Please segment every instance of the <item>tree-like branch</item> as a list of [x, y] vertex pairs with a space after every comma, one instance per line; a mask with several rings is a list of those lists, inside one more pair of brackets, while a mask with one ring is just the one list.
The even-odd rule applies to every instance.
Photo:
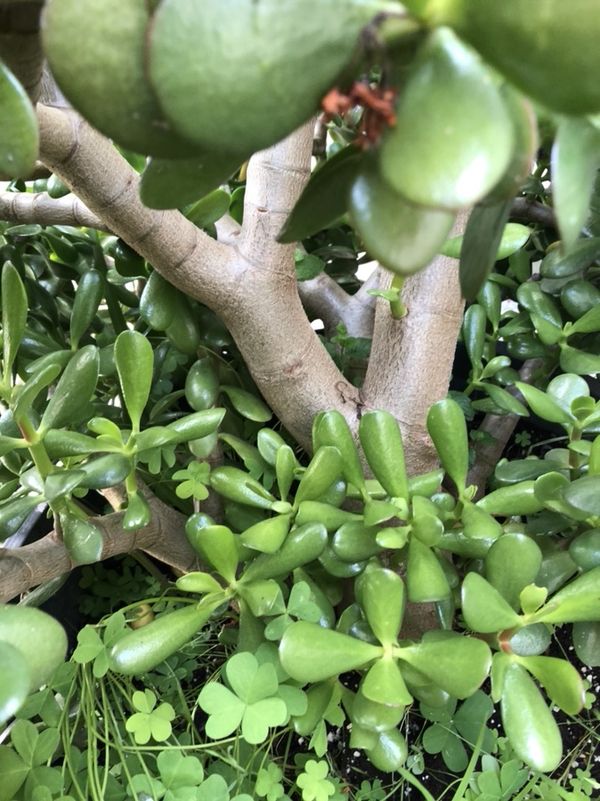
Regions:
[[[427, 471], [437, 464], [437, 457], [426, 430], [426, 416], [429, 405], [447, 395], [456, 344], [462, 320], [464, 302], [460, 294], [457, 261], [443, 256], [438, 256], [429, 267], [406, 280], [401, 297], [408, 312], [401, 320], [392, 316], [389, 302], [380, 298], [377, 304], [372, 350], [362, 396], [364, 405], [372, 409], [382, 408], [392, 412], [401, 425], [404, 436], [407, 466], [410, 473]], [[459, 214], [453, 232], [454, 236], [464, 233], [468, 212]]]
[[327, 336], [333, 335], [338, 324], [342, 323], [346, 328], [348, 335], [355, 337], [372, 337], [375, 309], [374, 298], [369, 296], [349, 295], [330, 275], [322, 273], [311, 280], [299, 282], [298, 288], [302, 302], [309, 315], [313, 318], [320, 318], [324, 324], [325, 332]]
[[312, 417], [322, 409], [339, 408], [356, 428], [359, 405], [358, 391], [346, 382], [313, 331], [299, 299], [294, 264], [294, 245], [279, 245], [275, 238], [308, 178], [312, 141], [311, 127], [307, 125], [276, 146], [252, 157], [248, 171], [244, 225], [240, 234], [231, 237], [231, 244], [217, 243], [176, 211], [158, 211], [145, 208], [139, 198], [139, 177], [109, 142], [72, 111], [44, 106], [38, 106], [42, 159], [104, 224], [150, 262], [167, 280], [220, 315], [230, 330], [261, 392], [283, 423], [302, 445], [309, 448]]
[[[484, 495], [487, 481], [493, 472], [515, 430], [520, 418], [518, 415], [512, 414], [499, 415], [487, 414], [477, 430], [490, 436], [477, 442], [475, 446], [475, 460], [468, 476], [468, 484], [476, 485], [478, 489], [477, 494], [478, 498]], [[519, 372], [521, 382], [533, 383], [544, 361], [538, 358], [525, 361]], [[515, 387], [511, 387], [508, 391], [522, 401], [522, 396]]]
[[228, 282], [233, 276], [230, 249], [216, 242], [177, 211], [159, 211], [146, 208], [139, 198], [139, 176], [108, 140], [86, 123], [73, 111], [38, 105], [38, 117], [40, 128], [40, 158], [80, 199], [112, 231], [123, 239], [183, 291], [212, 305], [222, 302], [228, 290]]
[[[150, 524], [137, 532], [127, 532], [122, 527], [123, 512], [91, 519], [103, 535], [104, 543], [101, 560], [137, 550], [141, 550], [179, 571], [187, 572], [196, 566], [197, 558], [184, 533], [185, 516], [163, 503], [155, 497], [147, 497], [152, 515]], [[6, 602], [28, 589], [47, 582], [72, 570], [75, 566], [65, 546], [53, 530], [41, 539], [29, 545], [12, 549], [0, 549], [0, 602]]]
[[44, 58], [39, 33], [39, 21], [43, 0], [21, 0], [17, 2], [0, 2], [0, 57], [17, 77], [28, 93], [33, 102], [37, 101], [40, 93]]
[[58, 199], [52, 198], [46, 193], [3, 192], [0, 195], [0, 219], [16, 223], [37, 223], [41, 225], [55, 225], [78, 226], [92, 228], [100, 230], [109, 231], [105, 223], [88, 209], [77, 197], [71, 194]]
[[522, 198], [517, 198], [513, 201], [510, 213], [510, 219], [524, 223], [537, 223], [552, 229], [557, 229], [557, 220], [553, 209], [539, 202]]

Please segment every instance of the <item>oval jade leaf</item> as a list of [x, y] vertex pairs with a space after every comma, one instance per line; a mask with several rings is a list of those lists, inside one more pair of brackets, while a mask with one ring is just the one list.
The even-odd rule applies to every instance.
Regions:
[[188, 520], [185, 527], [186, 535], [193, 548], [228, 582], [234, 582], [238, 561], [238, 550], [235, 536], [230, 529], [222, 525], [206, 525], [202, 514], [194, 514]]
[[19, 650], [9, 643], [0, 641], [0, 725], [4, 724], [21, 707], [30, 691], [31, 681], [30, 672], [25, 657]]
[[596, 528], [587, 531], [577, 536], [569, 545], [569, 554], [573, 560], [582, 570], [586, 571], [594, 568], [600, 566], [600, 529]]
[[399, 102], [396, 126], [390, 130], [383, 142], [381, 152], [381, 172], [386, 181], [409, 201], [425, 206], [452, 210], [472, 205], [483, 198], [502, 177], [512, 156], [514, 132], [510, 114], [491, 74], [474, 51], [460, 41], [450, 29], [440, 28], [433, 31], [418, 55]]
[[447, 398], [432, 405], [427, 415], [427, 428], [430, 436], [434, 443], [444, 469], [455, 484], [460, 494], [465, 488], [468, 469], [468, 438], [466, 422], [463, 412], [459, 405], [451, 399]]
[[491, 653], [489, 647], [481, 640], [446, 631], [427, 632], [420, 643], [396, 650], [396, 655], [426, 676], [439, 688], [460, 699], [467, 698], [476, 691], [488, 675], [491, 664]]
[[503, 726], [511, 745], [520, 759], [536, 770], [547, 772], [554, 770], [558, 765], [562, 757], [562, 741], [558, 727], [552, 714], [536, 685], [522, 666], [513, 662], [507, 666], [504, 673], [501, 700], [501, 711]]
[[278, 236], [278, 242], [285, 243], [300, 241], [328, 227], [342, 217], [347, 212], [349, 191], [364, 159], [364, 154], [353, 145], [349, 145], [332, 156], [312, 173], [311, 177]]
[[518, 532], [506, 532], [493, 544], [485, 557], [485, 571], [487, 580], [514, 609], [518, 609], [520, 593], [524, 587], [534, 582], [542, 563], [542, 553], [538, 545], [532, 538]]
[[574, 624], [572, 634], [575, 651], [578, 657], [583, 663], [589, 667], [600, 667], [600, 622], [580, 622]]
[[584, 476], [585, 477], [576, 480], [564, 489], [563, 497], [570, 505], [587, 514], [595, 517], [600, 515], [600, 475]]
[[563, 113], [576, 115], [600, 111], [600, 87], [595, 77], [600, 71], [600, 54], [596, 45], [600, 31], [596, 0], [573, 0], [567, 4], [559, 0], [538, 0], [534, 3], [525, 3], [528, 13], [524, 14], [523, 0], [504, 0], [500, 4], [494, 0], [447, 0], [441, 3], [431, 4], [433, 11], [431, 21], [437, 24], [448, 24], [455, 28], [460, 36], [477, 48], [487, 60], [527, 94], [553, 109]]
[[0, 606], [0, 643], [7, 643], [15, 648], [24, 656], [30, 675], [30, 691], [37, 690], [41, 685], [45, 684], [57, 668], [63, 663], [67, 649], [67, 637], [63, 628], [52, 616], [36, 608], [10, 604]]
[[585, 689], [581, 676], [573, 665], [564, 659], [553, 657], [536, 655], [519, 657], [518, 663], [525, 667], [538, 681], [544, 688], [547, 694], [553, 703], [569, 715], [577, 715], [583, 707], [585, 700]]
[[76, 353], [69, 361], [42, 416], [40, 430], [44, 432], [51, 428], [60, 428], [67, 425], [72, 425], [84, 411], [94, 392], [98, 378], [99, 366], [98, 349], [92, 345], [87, 345]]
[[[474, 299], [484, 284], [496, 261], [504, 257], [503, 240], [507, 230], [511, 224], [504, 226], [510, 212], [512, 200], [501, 199], [495, 202], [478, 204], [472, 211], [468, 221], [460, 254], [459, 279], [463, 297], [468, 300]], [[517, 240], [520, 244], [514, 250], [518, 250], [529, 239], [530, 231], [526, 228], [526, 236], [521, 235]]]
[[156, 618], [146, 625], [129, 632], [113, 645], [108, 655], [109, 668], [115, 672], [127, 675], [139, 675], [151, 670], [186, 644], [207, 621], [216, 607], [223, 601], [220, 593], [217, 597], [209, 596], [198, 604], [191, 604], [172, 612], [168, 612]]
[[[352, 722], [357, 724], [362, 728], [377, 732], [386, 731], [398, 726], [404, 715], [405, 705], [392, 705], [387, 702], [381, 703], [370, 700], [363, 692], [363, 684], [358, 693], [353, 697], [351, 712]], [[378, 660], [369, 671], [371, 674], [376, 665], [383, 664], [385, 660]], [[405, 693], [409, 699], [408, 703], [412, 703], [412, 697], [405, 689]], [[394, 666], [398, 672], [397, 665], [393, 662], [387, 662]]]
[[90, 521], [76, 518], [71, 515], [61, 515], [60, 520], [64, 544], [73, 562], [79, 565], [92, 564], [101, 559], [104, 545], [104, 539], [100, 530]]
[[238, 0], [225, 17], [222, 0], [163, 0], [155, 13], [150, 35], [149, 56], [149, 75], [161, 107], [182, 136], [210, 151], [250, 154], [281, 140], [309, 118], [317, 109], [321, 99], [353, 56], [360, 31], [386, 4], [371, 0], [287, 0], [283, 9], [280, 0]]
[[395, 772], [405, 763], [408, 756], [408, 746], [404, 737], [398, 730], [394, 728], [379, 733], [377, 743], [371, 748], [366, 750], [366, 754], [373, 765], [377, 770], [387, 773]]
[[396, 660], [385, 658], [376, 661], [368, 671], [361, 685], [364, 696], [377, 704], [385, 705], [388, 709], [392, 707], [403, 707], [411, 703], [413, 699], [407, 688]]
[[221, 390], [228, 398], [234, 408], [241, 416], [254, 421], [263, 423], [269, 421], [272, 417], [272, 413], [265, 403], [253, 394], [243, 389], [237, 387], [222, 385]]
[[16, 268], [9, 262], [3, 265], [1, 278], [2, 296], [2, 323], [3, 345], [3, 377], [6, 384], [10, 384], [10, 377], [14, 360], [24, 335], [27, 319], [28, 303], [26, 291], [22, 280]]
[[482, 633], [499, 632], [519, 625], [521, 621], [519, 616], [497, 590], [485, 579], [475, 572], [471, 572], [466, 575], [462, 585], [461, 595], [463, 616], [468, 627], [474, 631]]
[[339, 632], [323, 628], [317, 624], [299, 621], [287, 627], [280, 644], [279, 653], [282, 666], [291, 678], [302, 683], [315, 683], [365, 665], [383, 655], [383, 648], [371, 644]]
[[600, 621], [600, 567], [596, 567], [576, 578], [556, 593], [534, 616], [536, 622], [556, 623], [594, 621]]
[[96, 128], [122, 146], [141, 153], [170, 158], [192, 156], [196, 148], [177, 135], [162, 113], [146, 78], [146, 40], [151, 19], [146, 0], [104, 0], [100, 8], [95, 0], [52, 0], [45, 5], [42, 20], [44, 50], [57, 83], [73, 106]]
[[39, 138], [36, 114], [26, 91], [10, 70], [0, 60], [0, 113], [1, 117], [0, 136], [0, 173], [11, 178], [26, 177], [34, 168], [38, 153]]
[[543, 509], [543, 504], [536, 496], [534, 489], [535, 481], [529, 480], [496, 489], [477, 502], [477, 505], [489, 514], [496, 516], [511, 516], [535, 514]]
[[567, 252], [578, 238], [589, 212], [589, 205], [597, 169], [600, 164], [600, 132], [584, 118], [567, 117], [560, 121], [551, 155], [552, 183], [552, 197], [563, 247]]
[[283, 514], [266, 520], [260, 521], [243, 532], [240, 538], [241, 542], [248, 547], [264, 553], [272, 554], [279, 550], [283, 544], [290, 528], [291, 522], [291, 514]]
[[149, 208], [160, 209], [179, 208], [199, 200], [228, 180], [238, 169], [244, 158], [236, 154], [211, 152], [202, 157], [196, 156], [192, 159], [171, 160], [157, 159], [150, 159], [141, 177], [140, 196], [143, 203]]
[[408, 599], [414, 603], [418, 603], [442, 600], [450, 595], [450, 589], [446, 575], [439, 558], [431, 548], [420, 541], [415, 535], [410, 537], [408, 549], [407, 580]]
[[357, 599], [376, 638], [384, 645], [389, 645], [396, 642], [399, 634], [405, 607], [405, 597], [404, 584], [400, 576], [394, 571], [373, 564], [368, 566], [357, 581], [355, 586]]
[[139, 332], [129, 330], [121, 332], [114, 343], [114, 356], [125, 405], [131, 421], [133, 430], [137, 433], [139, 429], [141, 416], [148, 399], [152, 382], [154, 359], [153, 349], [147, 338]]
[[370, 256], [376, 259], [386, 268], [396, 273], [409, 275], [425, 267], [437, 253], [451, 230], [455, 215], [450, 212], [414, 205], [401, 196], [381, 175], [377, 162], [370, 161], [365, 163], [353, 183], [350, 192], [349, 210], [352, 222]]

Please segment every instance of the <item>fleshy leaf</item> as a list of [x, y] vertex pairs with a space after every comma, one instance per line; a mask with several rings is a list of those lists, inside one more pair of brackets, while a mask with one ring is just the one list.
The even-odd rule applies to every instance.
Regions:
[[33, 170], [38, 153], [39, 137], [36, 115], [26, 91], [6, 65], [0, 61], [0, 107], [2, 114], [2, 127], [0, 131], [0, 172], [14, 178], [25, 177]]
[[117, 338], [114, 347], [114, 356], [125, 403], [135, 433], [139, 431], [141, 415], [147, 403], [152, 382], [154, 356], [151, 344], [145, 336], [137, 331], [123, 331]]
[[463, 636], [453, 632], [431, 632], [425, 634], [421, 642], [414, 645], [398, 649], [397, 656], [425, 675], [436, 685], [457, 698], [467, 698], [477, 690], [489, 673], [491, 662], [491, 653], [487, 644], [480, 640]]
[[503, 677], [501, 703], [502, 722], [507, 736], [518, 757], [536, 770], [546, 772], [554, 770], [558, 765], [562, 756], [562, 743], [559, 730], [553, 716], [535, 684], [521, 665], [514, 663], [507, 665]]
[[300, 621], [288, 627], [282, 638], [279, 651], [282, 665], [291, 678], [302, 683], [314, 683], [365, 665], [382, 655], [382, 648], [338, 632], [322, 628], [316, 624]]
[[477, 632], [486, 633], [497, 632], [520, 625], [521, 620], [519, 616], [497, 590], [479, 574], [470, 571], [462, 582], [462, 612], [468, 627]]

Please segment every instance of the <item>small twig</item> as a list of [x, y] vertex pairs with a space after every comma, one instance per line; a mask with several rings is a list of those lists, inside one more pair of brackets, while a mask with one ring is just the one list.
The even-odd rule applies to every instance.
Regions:
[[[487, 414], [477, 431], [490, 435], [475, 444], [475, 462], [468, 475], [468, 483], [477, 486], [477, 498], [481, 497], [485, 491], [487, 480], [493, 472], [507, 445], [520, 419], [519, 415], [511, 414], [501, 415]], [[520, 380], [525, 383], [532, 383], [543, 362], [540, 358], [525, 361], [519, 372]], [[522, 400], [522, 396], [514, 386], [507, 390], [517, 398]]]
[[529, 200], [526, 198], [517, 198], [513, 201], [510, 213], [510, 219], [525, 223], [536, 223], [555, 230], [557, 229], [557, 223], [554, 211], [551, 207], [545, 205], [537, 201]]

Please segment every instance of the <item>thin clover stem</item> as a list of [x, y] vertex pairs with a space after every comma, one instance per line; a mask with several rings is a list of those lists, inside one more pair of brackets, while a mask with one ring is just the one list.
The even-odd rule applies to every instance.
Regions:
[[479, 732], [471, 757], [458, 787], [453, 797], [452, 801], [463, 801], [465, 791], [472, 777], [480, 755], [486, 729], [485, 722], [481, 726]]
[[79, 684], [78, 675], [83, 668], [77, 667], [75, 673], [65, 700], [58, 727], [61, 735], [65, 757], [62, 772], [64, 777], [65, 771], [65, 765], [73, 785], [71, 789], [75, 789], [81, 800], [86, 801], [86, 796], [81, 789], [72, 765], [70, 754], [77, 728], [77, 723], [81, 714], [81, 704], [77, 705], [75, 716], [75, 724], [71, 729], [69, 723], [69, 710], [71, 698], [75, 693], [76, 688]]
[[436, 801], [429, 791], [425, 787], [410, 771], [402, 766], [401, 766], [396, 769], [406, 782], [407, 782], [416, 788], [421, 794], [425, 801]]

